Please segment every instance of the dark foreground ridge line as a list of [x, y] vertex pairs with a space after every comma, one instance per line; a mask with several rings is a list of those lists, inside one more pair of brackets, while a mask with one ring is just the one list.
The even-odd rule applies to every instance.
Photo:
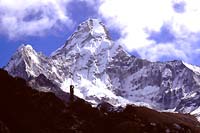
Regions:
[[0, 133], [144, 133], [142, 132], [151, 133], [176, 133], [174, 132], [183, 133], [200, 133], [199, 122], [192, 116], [187, 114], [171, 113], [165, 113], [159, 112], [149, 109], [145, 107], [138, 107], [130, 105], [120, 111], [110, 111], [111, 105], [104, 103], [100, 104], [97, 108], [92, 108], [90, 104], [81, 99], [77, 99], [72, 102], [68, 103], [67, 105], [63, 103], [63, 101], [56, 97], [54, 93], [48, 92], [40, 92], [29, 87], [24, 79], [16, 77], [14, 78], [5, 71], [0, 68]]

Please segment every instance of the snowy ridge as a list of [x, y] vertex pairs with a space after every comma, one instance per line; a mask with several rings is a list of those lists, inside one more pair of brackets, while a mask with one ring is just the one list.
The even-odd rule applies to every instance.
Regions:
[[65, 44], [54, 52], [50, 57], [46, 57], [34, 51], [34, 50], [30, 45], [21, 47], [11, 59], [7, 66], [5, 68], [11, 75], [22, 77], [29, 81], [33, 78], [35, 78], [41, 74], [45, 76], [50, 80], [60, 89], [64, 90], [65, 92], [69, 92], [69, 85], [73, 83], [75, 86], [75, 95], [88, 101], [95, 105], [104, 101], [111, 103], [113, 105], [124, 105], [130, 103], [134, 103], [137, 105], [147, 106], [159, 110], [172, 110], [178, 112], [182, 112], [189, 113], [199, 109], [200, 103], [200, 71], [199, 67], [192, 66], [181, 61], [157, 62], [152, 62], [137, 58], [127, 53], [121, 45], [115, 43], [111, 40], [105, 27], [101, 22], [96, 19], [88, 19], [88, 20], [80, 24], [77, 29], [68, 39]]
[[[14, 74], [16, 73], [13, 71], [13, 75], [16, 76], [24, 76], [25, 72], [29, 75], [26, 76], [35, 76], [33, 77], [37, 76], [37, 75], [33, 69], [32, 68], [40, 63], [40, 61], [39, 57], [37, 53], [32, 47], [31, 45], [27, 45], [25, 46], [24, 44], [20, 46], [17, 51], [13, 56], [9, 62], [6, 68], [4, 68], [8, 71], [11, 71], [12, 73], [13, 68], [20, 69], [24, 69], [24, 72], [19, 75], [21, 73], [17, 74], [19, 73]], [[23, 68], [18, 68], [18, 66], [25, 67]], [[29, 77], [25, 77], [23, 78], [27, 78]]]
[[193, 65], [183, 62], [183, 64], [197, 74], [199, 74], [200, 76], [200, 67]]

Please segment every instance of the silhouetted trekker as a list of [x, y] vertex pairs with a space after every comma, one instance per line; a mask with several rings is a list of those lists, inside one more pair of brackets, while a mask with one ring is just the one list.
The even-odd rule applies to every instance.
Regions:
[[73, 102], [74, 100], [74, 85], [70, 85], [70, 102]]

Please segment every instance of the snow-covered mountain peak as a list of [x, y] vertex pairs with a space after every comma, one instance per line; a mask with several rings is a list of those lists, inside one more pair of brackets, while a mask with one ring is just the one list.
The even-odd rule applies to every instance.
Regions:
[[35, 54], [35, 51], [32, 47], [31, 45], [27, 44], [28, 45], [22, 44], [22, 45], [18, 47], [20, 48], [18, 48], [16, 53], [19, 52], [19, 53], [26, 52], [34, 52]]
[[[105, 49], [110, 49], [110, 48], [113, 43], [111, 39], [109, 38], [107, 30], [103, 24], [103, 23], [96, 19], [88, 19], [79, 25], [76, 31], [68, 38], [66, 43], [60, 48], [54, 52], [52, 53], [52, 57], [56, 56], [57, 55], [66, 56], [67, 54], [71, 56], [73, 56], [79, 53], [92, 53], [92, 54], [101, 52], [102, 50], [105, 51]], [[70, 54], [69, 52], [70, 50]]]
[[26, 49], [30, 49], [28, 50], [32, 49], [33, 51], [33, 47], [29, 44], [23, 44], [19, 47], [19, 48], [23, 49], [21, 48]]
[[27, 79], [31, 76], [38, 76], [39, 73], [41, 73], [37, 70], [38, 72], [35, 71], [35, 70], [39, 68], [41, 64], [41, 55], [36, 52], [32, 47], [31, 45], [26, 45], [22, 44], [17, 50], [16, 52], [11, 58], [9, 62], [5, 68], [5, 70], [9, 71], [10, 73], [11, 74], [15, 76], [19, 76], [24, 78]]
[[34, 63], [39, 64], [40, 62], [38, 58], [38, 53], [33, 49], [31, 45], [27, 44], [29, 45], [26, 45], [22, 44], [18, 49], [16, 53], [17, 54], [21, 54], [22, 57], [20, 57], [24, 59], [28, 58], [28, 59], [33, 61]]
[[80, 32], [86, 32], [90, 34], [94, 37], [104, 37], [108, 38], [108, 34], [107, 29], [106, 29], [104, 24], [100, 21], [97, 19], [93, 19], [89, 18], [89, 19], [79, 25], [77, 30]]

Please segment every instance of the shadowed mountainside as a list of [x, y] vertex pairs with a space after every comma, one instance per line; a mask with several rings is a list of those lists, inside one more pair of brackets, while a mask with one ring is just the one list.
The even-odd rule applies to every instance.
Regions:
[[171, 113], [165, 113], [159, 112], [149, 109], [145, 107], [138, 107], [131, 105], [129, 105], [124, 109], [114, 111], [110, 111], [111, 107], [107, 104], [103, 104], [97, 108], [92, 108], [90, 104], [86, 103], [83, 99], [78, 99], [72, 103], [64, 104], [63, 101], [56, 97], [54, 93], [48, 92], [40, 92], [29, 87], [24, 79], [18, 78], [14, 78], [5, 71], [0, 69], [0, 132], [3, 133], [122, 133], [120, 132], [129, 133], [139, 133], [143, 132], [152, 133], [168, 132], [173, 133], [177, 132], [182, 133], [199, 133], [200, 131], [199, 124], [193, 116], [185, 114]]

